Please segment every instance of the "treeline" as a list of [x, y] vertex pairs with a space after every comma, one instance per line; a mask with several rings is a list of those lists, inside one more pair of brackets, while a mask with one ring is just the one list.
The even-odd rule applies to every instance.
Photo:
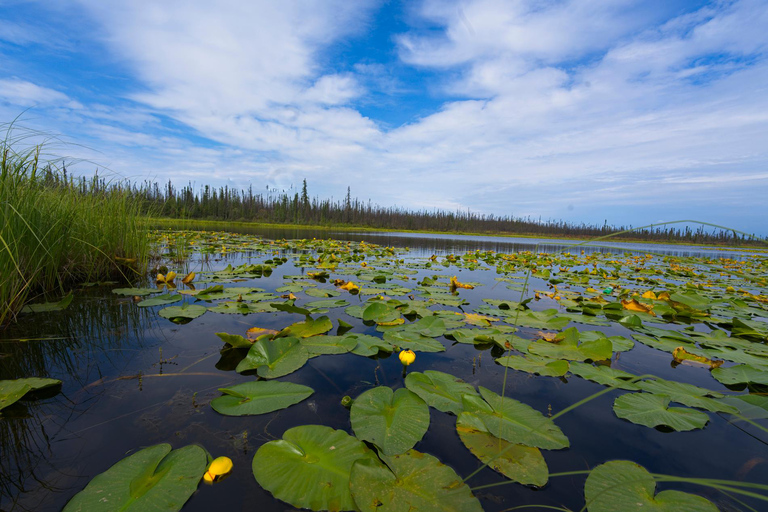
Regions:
[[[107, 189], [118, 188], [139, 200], [146, 212], [156, 216], [173, 218], [327, 226], [342, 225], [387, 229], [500, 234], [517, 234], [582, 238], [591, 238], [633, 229], [629, 226], [593, 225], [554, 220], [488, 215], [467, 211], [423, 210], [410, 210], [399, 207], [385, 207], [352, 197], [350, 187], [343, 199], [335, 200], [309, 196], [305, 179], [300, 191], [290, 192], [267, 189], [266, 193], [256, 193], [251, 186], [246, 190], [224, 187], [216, 188], [205, 185], [194, 191], [192, 183], [177, 189], [170, 181], [162, 186], [156, 182], [110, 184], [103, 178], [95, 177], [90, 180], [67, 178], [65, 169], [63, 175], [52, 174], [49, 178], [52, 183], [69, 180], [69, 186], [78, 186], [83, 194], [102, 193]], [[672, 225], [634, 231], [617, 236], [622, 238], [646, 241], [672, 241], [723, 245], [761, 243], [743, 234], [727, 230], [683, 227]]]

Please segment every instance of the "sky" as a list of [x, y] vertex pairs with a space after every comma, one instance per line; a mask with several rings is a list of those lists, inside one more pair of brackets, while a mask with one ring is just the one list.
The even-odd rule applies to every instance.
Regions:
[[350, 186], [352, 196], [381, 205], [420, 210], [441, 209], [592, 224], [637, 225], [692, 218], [766, 236], [768, 227], [768, 0], [422, 0], [400, 1], [298, 0], [294, 1], [0, 0], [0, 122], [40, 130], [54, 138], [48, 152], [70, 159], [69, 172], [136, 181], [152, 180], [185, 184], [296, 191], [306, 179], [310, 196], [342, 199]]

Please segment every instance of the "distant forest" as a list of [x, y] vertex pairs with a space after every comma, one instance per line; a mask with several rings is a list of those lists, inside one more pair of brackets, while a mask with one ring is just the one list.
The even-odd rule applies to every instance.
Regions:
[[[146, 212], [152, 216], [185, 219], [256, 222], [264, 223], [333, 226], [341, 225], [383, 229], [522, 235], [561, 236], [576, 238], [591, 238], [631, 229], [632, 226], [593, 225], [554, 220], [488, 215], [469, 211], [411, 210], [399, 207], [385, 207], [353, 197], [348, 186], [345, 198], [338, 200], [310, 197], [305, 179], [300, 190], [294, 193], [267, 189], [267, 193], [255, 193], [251, 186], [246, 190], [223, 187], [217, 189], [206, 185], [195, 191], [191, 183], [179, 189], [169, 182], [162, 187], [156, 182], [146, 181], [140, 184], [111, 183], [97, 176], [90, 179], [68, 177], [65, 168], [63, 174], [48, 172], [45, 179], [55, 186], [79, 187], [83, 194], [106, 193], [119, 190], [140, 200]], [[726, 245], [760, 244], [765, 242], [737, 232], [710, 228], [671, 225], [633, 231], [617, 237], [645, 241], [678, 241], [694, 243]]]

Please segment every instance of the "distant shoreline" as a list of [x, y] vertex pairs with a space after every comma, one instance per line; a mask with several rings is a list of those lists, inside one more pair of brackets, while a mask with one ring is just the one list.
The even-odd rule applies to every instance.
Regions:
[[345, 224], [332, 225], [293, 224], [239, 221], [228, 221], [197, 219], [184, 219], [164, 217], [150, 217], [150, 224], [156, 223], [158, 227], [183, 229], [189, 224], [215, 227], [223, 228], [227, 226], [237, 226], [257, 228], [290, 229], [300, 229], [326, 231], [406, 233], [475, 236], [485, 236], [502, 238], [506, 237], [519, 238], [562, 240], [575, 241], [606, 241], [610, 243], [639, 243], [653, 245], [673, 245], [699, 247], [712, 247], [722, 250], [750, 248], [760, 252], [768, 252], [768, 242], [756, 240], [751, 244], [733, 244], [725, 245], [696, 243], [676, 240], [666, 241], [652, 241], [623, 236], [606, 240], [599, 237], [591, 240], [573, 236], [529, 233], [525, 234], [502, 232], [473, 232], [420, 230], [389, 228], [377, 228]]

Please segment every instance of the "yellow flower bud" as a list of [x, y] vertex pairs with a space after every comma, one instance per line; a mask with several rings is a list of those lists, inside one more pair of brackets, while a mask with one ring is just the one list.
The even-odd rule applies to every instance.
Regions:
[[212, 461], [203, 477], [204, 481], [208, 483], [212, 483], [217, 479], [231, 472], [233, 464], [230, 458], [222, 456], [217, 458]]
[[402, 350], [399, 354], [399, 358], [401, 362], [404, 366], [408, 366], [415, 361], [415, 354], [411, 349]]

